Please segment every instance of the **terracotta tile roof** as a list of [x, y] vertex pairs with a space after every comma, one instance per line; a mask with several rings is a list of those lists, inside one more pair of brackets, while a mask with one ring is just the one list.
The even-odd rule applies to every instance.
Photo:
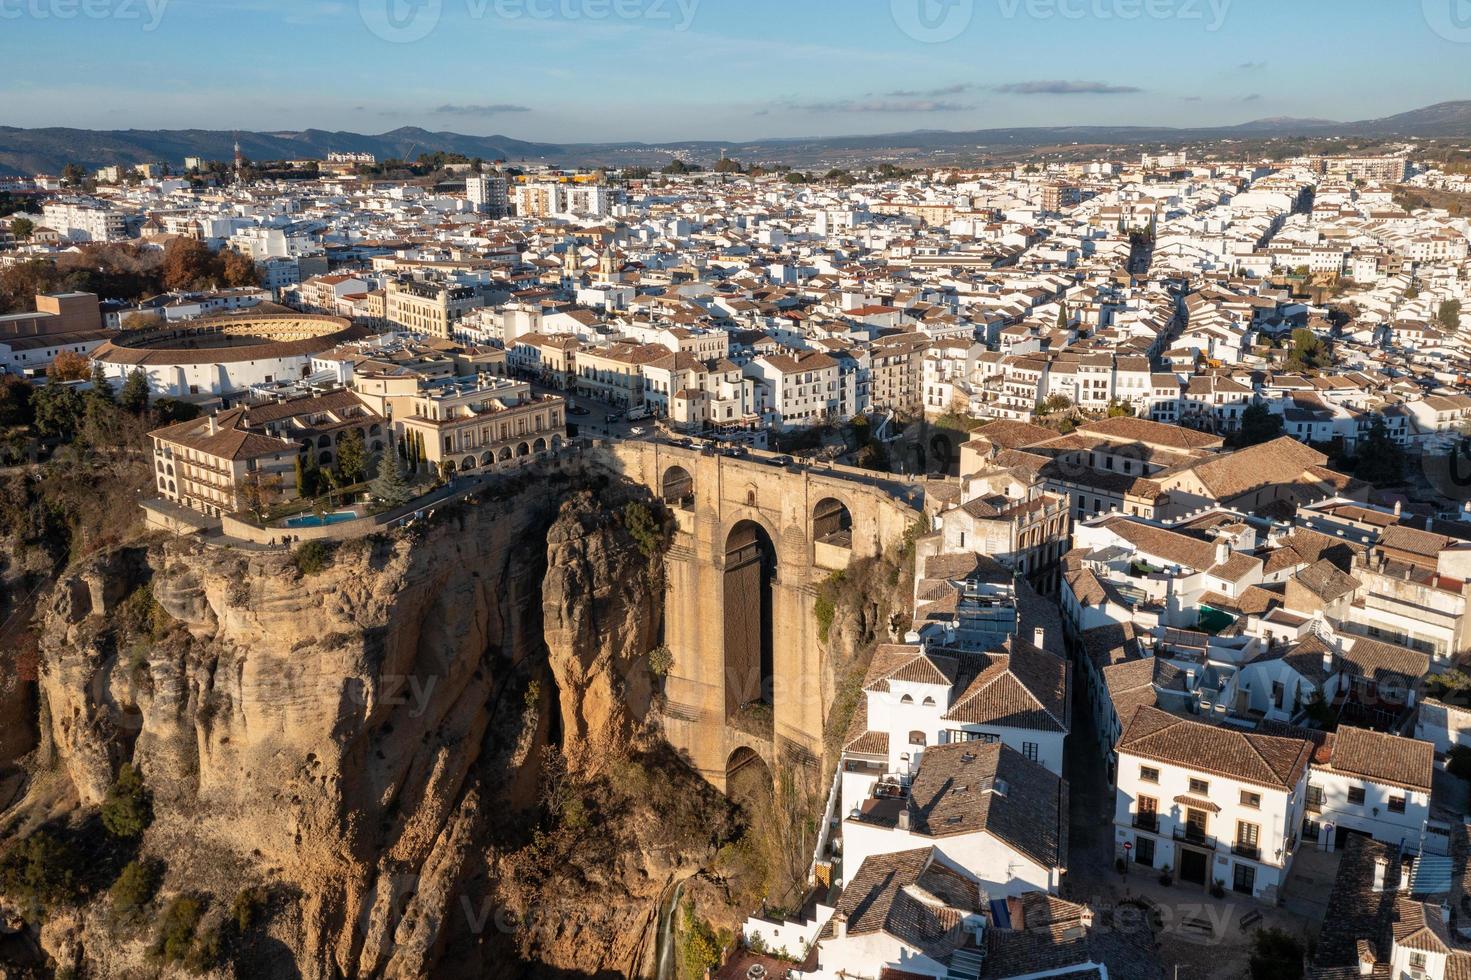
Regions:
[[958, 654], [960, 661], [956, 682], [958, 693], [943, 719], [964, 724], [993, 725], [1041, 731], [1066, 732], [1070, 729], [1070, 706], [1071, 664], [1026, 642], [1009, 638], [1001, 654]]
[[1330, 766], [1333, 771], [1363, 778], [1379, 783], [1427, 793], [1431, 792], [1436, 748], [1432, 743], [1348, 726], [1341, 726], [1332, 741]]
[[[966, 916], [981, 911], [981, 897], [977, 885], [935, 860], [935, 849], [931, 847], [870, 857], [855, 872], [838, 899], [834, 915], [845, 917], [848, 936], [860, 936], [884, 933], [924, 955], [943, 960], [967, 940], [967, 933], [958, 927]], [[831, 919], [818, 938], [830, 941], [835, 934]]]
[[1296, 572], [1293, 579], [1301, 586], [1325, 602], [1332, 602], [1359, 589], [1362, 584], [1358, 579], [1342, 571], [1333, 563], [1326, 558]]
[[1311, 744], [1303, 740], [1266, 736], [1178, 717], [1156, 708], [1141, 707], [1128, 723], [1118, 746], [1119, 752], [1180, 766], [1191, 770], [1218, 775], [1275, 789], [1289, 790], [1295, 787], [1305, 771], [1311, 752]]
[[1424, 676], [1429, 671], [1429, 656], [1421, 652], [1367, 637], [1352, 637], [1353, 646], [1339, 654], [1338, 661], [1341, 668], [1350, 674], [1364, 677], [1370, 680], [1408, 685]]
[[968, 742], [926, 748], [910, 788], [911, 820], [915, 832], [939, 838], [979, 832], [988, 833], [1045, 869], [1066, 867], [1068, 810], [1066, 783], [1049, 770], [1002, 743]]

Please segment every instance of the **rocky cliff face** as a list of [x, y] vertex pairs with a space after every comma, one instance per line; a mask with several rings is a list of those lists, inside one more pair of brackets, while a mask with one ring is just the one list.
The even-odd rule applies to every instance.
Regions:
[[[162, 892], [203, 891], [217, 916], [243, 885], [260, 881], [276, 896], [269, 928], [246, 957], [251, 975], [416, 977], [430, 975], [635, 973], [649, 960], [645, 933], [667, 882], [699, 867], [727, 815], [692, 776], [659, 754], [649, 723], [656, 698], [644, 655], [658, 643], [663, 594], [660, 567], [630, 535], [621, 509], [628, 490], [605, 486], [595, 494], [566, 481], [454, 509], [409, 532], [342, 545], [320, 572], [303, 575], [288, 554], [213, 549], [185, 539], [106, 553], [73, 570], [54, 589], [40, 630], [41, 743], [29, 797], [10, 811], [11, 826], [99, 804], [123, 761], [139, 766], [154, 796], [155, 819], [143, 847], [169, 864]], [[40, 941], [58, 964], [120, 977], [139, 967], [151, 935], [117, 936], [100, 899], [47, 922]], [[672, 837], [652, 808], [672, 786], [701, 811]], [[600, 914], [529, 917], [532, 908], [567, 908], [586, 902]], [[653, 770], [660, 792], [629, 798]], [[597, 837], [596, 846], [570, 847], [579, 836]], [[548, 755], [557, 797], [548, 802]]]

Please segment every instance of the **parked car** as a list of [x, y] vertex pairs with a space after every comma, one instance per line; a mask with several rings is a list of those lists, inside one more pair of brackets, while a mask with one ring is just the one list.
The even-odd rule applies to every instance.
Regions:
[[795, 461], [791, 456], [782, 455], [771, 460], [772, 465], [784, 468], [794, 465]]
[[623, 414], [618, 412], [606, 414], [605, 423], [610, 424], [620, 423], [623, 419]]
[[721, 451], [723, 455], [729, 458], [743, 458], [748, 455], [748, 451], [744, 446], [736, 445], [731, 445], [723, 448]]
[[574, 403], [569, 403], [567, 407], [568, 414], [575, 416], [585, 416], [591, 414], [588, 409]]
[[648, 428], [641, 426], [633, 426], [630, 431], [631, 435], [638, 437], [646, 435], [648, 432]]

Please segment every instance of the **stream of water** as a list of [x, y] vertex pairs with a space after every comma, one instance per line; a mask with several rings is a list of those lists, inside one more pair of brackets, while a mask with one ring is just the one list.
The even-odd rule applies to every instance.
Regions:
[[654, 980], [674, 980], [676, 967], [674, 951], [674, 929], [679, 902], [685, 881], [681, 880], [674, 885], [667, 904], [661, 911], [656, 944], [656, 963]]

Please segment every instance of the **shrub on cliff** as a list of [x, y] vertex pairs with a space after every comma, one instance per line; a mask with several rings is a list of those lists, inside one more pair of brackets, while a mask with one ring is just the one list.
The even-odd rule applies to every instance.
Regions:
[[299, 574], [304, 577], [314, 576], [326, 570], [331, 564], [334, 549], [329, 543], [318, 540], [306, 541], [294, 551], [292, 559]]
[[164, 863], [155, 859], [142, 859], [128, 863], [110, 889], [109, 893], [114, 909], [122, 915], [132, 915], [147, 906], [152, 900], [162, 882]]
[[151, 798], [138, 771], [129, 764], [123, 764], [101, 807], [101, 819], [108, 832], [116, 837], [128, 839], [139, 837], [152, 822]]
[[190, 953], [195, 933], [203, 913], [203, 902], [197, 897], [190, 895], [177, 896], [167, 907], [161, 918], [159, 932], [152, 949], [152, 954], [167, 963], [183, 963]]
[[81, 896], [80, 882], [83, 870], [83, 856], [73, 844], [50, 832], [42, 830], [34, 833], [11, 849], [0, 861], [0, 890], [13, 900], [32, 909], [37, 917], [48, 909], [76, 903]]
[[657, 516], [648, 506], [638, 501], [630, 501], [624, 506], [623, 516], [625, 526], [643, 554], [646, 558], [653, 558], [662, 551], [665, 543], [665, 531]]

